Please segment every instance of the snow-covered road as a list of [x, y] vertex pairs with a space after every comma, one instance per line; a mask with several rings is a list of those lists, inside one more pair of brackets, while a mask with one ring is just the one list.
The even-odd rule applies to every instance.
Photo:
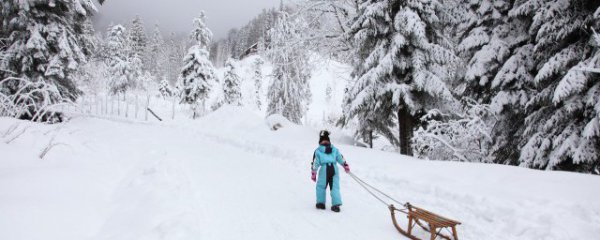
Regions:
[[[303, 239], [403, 239], [392, 226], [387, 208], [367, 194], [347, 175], [342, 175], [342, 195], [345, 201], [341, 213], [315, 210], [314, 205], [314, 186], [309, 177], [310, 158], [316, 145], [318, 130], [290, 125], [276, 132], [269, 130], [263, 119], [243, 109], [226, 107], [200, 120], [163, 123], [142, 123], [84, 118], [77, 118], [66, 124], [49, 126], [0, 118], [0, 239]], [[461, 239], [592, 239], [600, 235], [600, 177], [560, 172], [545, 172], [506, 166], [416, 160], [398, 155], [340, 144], [341, 149], [355, 173], [401, 200], [410, 202], [464, 222], [458, 229]], [[7, 140], [20, 131], [3, 136], [4, 132], [17, 123], [19, 129], [29, 126], [23, 135], [7, 144]], [[58, 145], [41, 160], [37, 156], [53, 137]], [[333, 143], [344, 141], [340, 136]]]

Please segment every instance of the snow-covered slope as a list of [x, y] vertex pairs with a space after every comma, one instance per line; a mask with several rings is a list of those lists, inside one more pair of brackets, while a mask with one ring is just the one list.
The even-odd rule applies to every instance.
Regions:
[[[60, 125], [43, 125], [0, 117], [0, 239], [12, 240], [23, 239], [335, 239], [403, 239], [391, 224], [387, 208], [369, 195], [344, 173], [341, 177], [344, 202], [341, 213], [315, 210], [314, 205], [314, 184], [309, 177], [310, 158], [316, 145], [318, 130], [288, 124], [278, 131], [271, 131], [263, 116], [242, 108], [225, 107], [197, 121], [180, 120], [163, 123], [146, 123], [122, 120], [116, 121], [91, 118], [77, 118]], [[508, 166], [419, 160], [395, 154], [350, 146], [343, 136], [334, 132], [333, 139], [348, 160], [354, 173], [403, 201], [407, 201], [463, 222], [458, 229], [461, 239], [593, 239], [600, 235], [600, 177], [564, 172], [546, 172]], [[50, 141], [57, 144], [40, 160], [39, 155]]]
[[[306, 125], [322, 127], [332, 127], [325, 121], [329, 118], [337, 118], [341, 115], [344, 90], [350, 77], [351, 67], [345, 64], [332, 60], [324, 58], [316, 54], [312, 54], [311, 61], [312, 65], [314, 65], [309, 82], [312, 98], [308, 106], [308, 110], [303, 120]], [[256, 93], [255, 84], [253, 78], [254, 70], [253, 68], [255, 60], [261, 56], [256, 55], [252, 55], [237, 62], [236, 63], [236, 70], [241, 79], [242, 102], [246, 107], [264, 115], [267, 107], [267, 91], [272, 79], [272, 73], [273, 65], [265, 59], [262, 69], [263, 78], [262, 87], [260, 94], [260, 98], [263, 106], [259, 111], [255, 106]], [[222, 86], [214, 86], [210, 102], [213, 104], [218, 101], [222, 96]], [[217, 70], [220, 79], [223, 79], [225, 68], [221, 68]], [[326, 93], [328, 86], [331, 90], [329, 100]]]

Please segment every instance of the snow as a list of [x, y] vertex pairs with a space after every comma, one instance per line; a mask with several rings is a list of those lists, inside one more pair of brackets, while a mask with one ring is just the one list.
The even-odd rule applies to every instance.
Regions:
[[[147, 122], [77, 117], [66, 123], [51, 125], [39, 124], [0, 117], [0, 239], [329, 239], [403, 239], [392, 225], [387, 208], [369, 195], [347, 175], [341, 175], [342, 194], [344, 202], [341, 213], [316, 210], [314, 206], [314, 183], [310, 181], [310, 158], [316, 145], [319, 129], [288, 124], [277, 131], [272, 131], [263, 116], [245, 108], [227, 106], [198, 120], [182, 118], [166, 122]], [[397, 154], [355, 147], [348, 137], [333, 131], [332, 140], [345, 156], [355, 174], [399, 199], [461, 221], [458, 231], [460, 239], [593, 239], [600, 234], [600, 187], [600, 179], [596, 176], [556, 171], [551, 172], [499, 165], [419, 160]], [[40, 160], [39, 155], [52, 139], [58, 144]], [[8, 144], [22, 129], [27, 130]]]
[[[317, 54], [311, 54], [311, 58], [310, 62], [316, 67], [312, 68], [311, 76], [308, 81], [312, 95], [312, 100], [308, 105], [308, 110], [302, 121], [305, 125], [321, 128], [333, 128], [333, 126], [323, 123], [323, 120], [329, 118], [339, 118], [342, 113], [342, 105], [344, 94], [344, 90], [350, 77], [351, 69], [349, 65], [332, 60], [323, 58]], [[266, 117], [267, 99], [266, 93], [272, 79], [273, 64], [264, 59], [265, 63], [262, 66], [263, 80], [261, 93], [260, 97], [262, 105], [261, 110], [255, 108], [256, 103], [255, 84], [253, 77], [254, 73], [253, 65], [257, 58], [261, 58], [257, 55], [252, 55], [248, 57], [240, 60], [236, 64], [237, 73], [239, 74], [241, 79], [242, 105], [250, 109], [255, 109], [256, 113]], [[213, 90], [208, 102], [213, 104], [221, 100], [223, 93], [222, 86], [214, 86]], [[223, 79], [226, 71], [225, 67], [215, 70], [219, 79]], [[326, 97], [326, 91], [328, 84], [332, 90], [331, 102], [327, 102]]]
[[[312, 62], [316, 66], [311, 74], [309, 82], [312, 94], [312, 100], [309, 105], [305, 120], [308, 125], [316, 127], [329, 128], [332, 128], [323, 122], [323, 120], [328, 118], [339, 118], [342, 114], [342, 106], [344, 95], [344, 90], [348, 82], [351, 78], [350, 75], [352, 68], [348, 65], [332, 60], [325, 59], [315, 54], [312, 57]], [[332, 91], [331, 95], [331, 99], [328, 103], [326, 93], [327, 86], [330, 86]]]

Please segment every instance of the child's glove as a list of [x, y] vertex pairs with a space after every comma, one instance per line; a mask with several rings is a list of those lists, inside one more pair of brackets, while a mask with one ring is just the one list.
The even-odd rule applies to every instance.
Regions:
[[316, 172], [314, 171], [312, 171], [311, 176], [311, 180], [314, 182], [316, 182]]
[[350, 168], [348, 164], [345, 162], [344, 161], [344, 166], [343, 164], [345, 172], [348, 173], [350, 172]]

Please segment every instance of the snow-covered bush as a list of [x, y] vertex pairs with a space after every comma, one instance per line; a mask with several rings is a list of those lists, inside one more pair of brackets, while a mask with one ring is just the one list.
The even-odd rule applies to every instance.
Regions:
[[[8, 78], [0, 81], [0, 116], [32, 120], [38, 122], [44, 122], [51, 123], [62, 122], [64, 118], [62, 114], [55, 111], [57, 106], [71, 100], [63, 99], [56, 86], [42, 82], [33, 82], [22, 79], [12, 78]], [[4, 86], [7, 85], [15, 85], [20, 86], [15, 93], [9, 93]]]
[[272, 131], [276, 131], [287, 126], [289, 126], [293, 124], [288, 119], [283, 116], [279, 114], [271, 114], [273, 115], [269, 115], [266, 119], [266, 123]]
[[425, 125], [419, 128], [412, 139], [414, 153], [419, 157], [438, 160], [450, 160], [470, 162], [490, 162], [489, 152], [492, 141], [490, 134], [493, 122], [493, 115], [488, 105], [479, 104], [472, 100], [466, 100], [465, 109], [464, 114], [447, 114], [435, 109], [431, 110], [420, 119]]

